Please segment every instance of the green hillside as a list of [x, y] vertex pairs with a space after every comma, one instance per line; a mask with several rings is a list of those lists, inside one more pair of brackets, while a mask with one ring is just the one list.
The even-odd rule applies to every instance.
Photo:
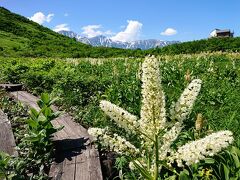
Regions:
[[223, 51], [236, 52], [240, 52], [240, 38], [238, 37], [234, 38], [213, 38], [200, 40], [187, 42], [176, 44], [170, 45], [162, 48], [158, 48], [152, 49], [145, 51], [146, 54], [153, 54], [157, 55], [162, 54], [187, 54], [191, 53], [191, 54], [203, 52], [208, 52]]
[[18, 56], [27, 57], [101, 57], [124, 56], [136, 56], [141, 51], [126, 50], [114, 48], [94, 47], [76, 41], [76, 40], [66, 37], [25, 18], [25, 17], [15, 14], [4, 8], [0, 6], [0, 56], [9, 57], [20, 57]]

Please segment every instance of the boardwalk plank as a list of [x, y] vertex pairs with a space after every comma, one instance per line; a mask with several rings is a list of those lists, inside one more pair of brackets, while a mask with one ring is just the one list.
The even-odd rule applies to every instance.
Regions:
[[12, 131], [11, 124], [7, 117], [1, 109], [0, 112], [0, 128], [1, 126], [0, 135], [0, 151], [2, 151], [8, 153], [8, 154], [17, 156], [16, 146], [14, 136]]
[[62, 171], [62, 175], [61, 179], [71, 180], [75, 180], [75, 176], [76, 172], [75, 173], [76, 169], [76, 166], [75, 161], [76, 157], [74, 157], [71, 161], [67, 160], [65, 160]]
[[4, 89], [8, 91], [14, 91], [21, 90], [23, 85], [21, 84], [0, 84], [0, 88]]

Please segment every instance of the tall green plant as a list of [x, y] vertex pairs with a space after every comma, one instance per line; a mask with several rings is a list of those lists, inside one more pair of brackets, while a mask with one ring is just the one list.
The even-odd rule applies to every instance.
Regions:
[[55, 102], [56, 99], [51, 99], [47, 93], [43, 93], [40, 99], [37, 103], [40, 109], [39, 110], [31, 108], [29, 112], [29, 119], [26, 120], [26, 130], [23, 130], [24, 134], [18, 134], [18, 136], [22, 136], [20, 143], [17, 145], [19, 157], [12, 157], [4, 153], [0, 153], [0, 179], [48, 179], [46, 172], [50, 165], [51, 157], [53, 150], [53, 144], [51, 139], [54, 133], [61, 129], [57, 129], [52, 126], [51, 121], [59, 116], [59, 112], [55, 112], [51, 109], [51, 105]]
[[27, 121], [27, 128], [28, 130], [18, 147], [24, 151], [20, 151], [20, 154], [28, 164], [27, 163], [28, 168], [27, 169], [31, 172], [36, 172], [39, 174], [44, 174], [44, 172], [49, 165], [48, 163], [53, 151], [53, 145], [51, 139], [53, 134], [59, 130], [54, 128], [51, 121], [59, 116], [59, 112], [55, 112], [51, 109], [51, 105], [55, 102], [56, 99], [51, 100], [50, 96], [46, 93], [43, 93], [40, 100], [37, 103], [40, 108], [39, 111], [33, 108], [31, 108], [29, 113], [30, 117]]

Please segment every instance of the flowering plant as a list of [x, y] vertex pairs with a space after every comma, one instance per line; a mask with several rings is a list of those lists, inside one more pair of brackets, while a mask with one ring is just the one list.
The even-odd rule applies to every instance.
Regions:
[[182, 167], [186, 165], [191, 165], [200, 161], [219, 152], [233, 142], [233, 136], [231, 131], [220, 131], [209, 135], [201, 139], [196, 140], [177, 148], [172, 148], [172, 145], [182, 130], [184, 121], [190, 114], [197, 96], [200, 92], [202, 81], [199, 79], [194, 79], [186, 88], [181, 95], [178, 101], [172, 104], [169, 112], [171, 121], [167, 121], [167, 114], [165, 106], [165, 96], [161, 84], [161, 78], [159, 66], [159, 61], [154, 57], [147, 57], [142, 64], [142, 103], [140, 115], [140, 118], [105, 100], [100, 102], [100, 108], [122, 128], [124, 128], [128, 134], [132, 134], [137, 135], [141, 144], [138, 148], [124, 138], [116, 134], [112, 134], [109, 132], [107, 126], [105, 129], [95, 128], [91, 128], [87, 131], [94, 137], [94, 140], [98, 140], [103, 147], [108, 147], [112, 150], [120, 154], [124, 154], [132, 158], [132, 160], [128, 166], [132, 169], [137, 169], [145, 179], [157, 180], [163, 167], [164, 167], [170, 170], [174, 173], [178, 174], [172, 165], [176, 163], [178, 167]]

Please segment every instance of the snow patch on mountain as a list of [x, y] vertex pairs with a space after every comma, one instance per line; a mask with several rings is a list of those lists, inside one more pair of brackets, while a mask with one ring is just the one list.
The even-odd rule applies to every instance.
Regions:
[[107, 37], [102, 35], [89, 38], [81, 36], [76, 33], [72, 31], [59, 31], [60, 34], [67, 36], [71, 38], [75, 38], [76, 40], [81, 42], [87, 44], [94, 46], [113, 47], [127, 49], [140, 49], [144, 50], [157, 47], [162, 47], [173, 44], [177, 43], [181, 43], [178, 41], [167, 41], [152, 39], [142, 40], [138, 40], [129, 42], [115, 41], [110, 38]]

